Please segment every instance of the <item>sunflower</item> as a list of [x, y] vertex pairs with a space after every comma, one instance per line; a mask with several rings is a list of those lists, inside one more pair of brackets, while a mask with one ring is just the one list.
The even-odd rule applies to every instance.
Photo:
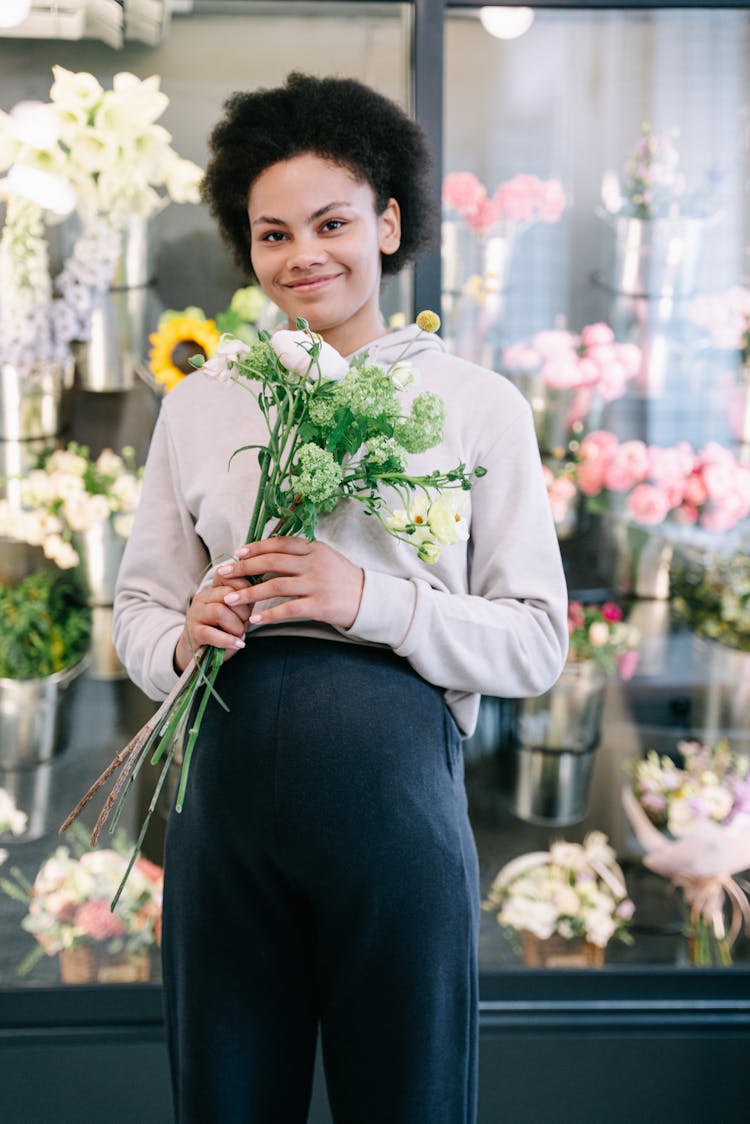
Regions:
[[220, 335], [214, 320], [203, 318], [196, 315], [167, 313], [161, 318], [158, 330], [149, 337], [152, 348], [149, 354], [150, 368], [156, 380], [165, 386], [167, 392], [173, 389], [193, 369], [188, 362], [189, 358], [199, 353], [208, 359], [220, 342]]

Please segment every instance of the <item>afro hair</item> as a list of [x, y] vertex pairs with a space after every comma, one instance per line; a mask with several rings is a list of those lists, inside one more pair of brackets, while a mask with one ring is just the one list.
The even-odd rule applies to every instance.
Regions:
[[253, 278], [247, 205], [249, 189], [259, 175], [274, 163], [310, 152], [345, 167], [373, 189], [377, 212], [382, 213], [390, 197], [397, 199], [401, 214], [401, 245], [394, 254], [381, 256], [383, 274], [395, 274], [427, 247], [436, 228], [437, 211], [429, 178], [431, 159], [423, 129], [390, 100], [354, 79], [320, 78], [295, 72], [278, 88], [236, 93], [225, 102], [225, 113], [210, 135], [210, 158], [202, 185], [202, 195], [243, 273]]

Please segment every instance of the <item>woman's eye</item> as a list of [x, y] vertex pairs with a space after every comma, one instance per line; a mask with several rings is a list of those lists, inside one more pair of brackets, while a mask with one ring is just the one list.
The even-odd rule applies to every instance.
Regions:
[[261, 241], [275, 243], [282, 240], [285, 236], [283, 232], [279, 231], [270, 231], [261, 236]]
[[337, 230], [344, 226], [344, 221], [336, 219], [331, 219], [326, 221], [323, 225], [322, 230]]

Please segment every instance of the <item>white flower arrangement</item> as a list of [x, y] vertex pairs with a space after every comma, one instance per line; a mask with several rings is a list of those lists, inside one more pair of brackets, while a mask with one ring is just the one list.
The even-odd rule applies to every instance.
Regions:
[[534, 852], [522, 855], [505, 865], [494, 879], [483, 909], [496, 913], [499, 925], [515, 932], [528, 931], [542, 941], [556, 935], [570, 941], [582, 938], [603, 949], [613, 937], [631, 944], [628, 926], [634, 912], [634, 905], [628, 896], [624, 876], [606, 836], [600, 831], [589, 832], [581, 845], [560, 841], [552, 844], [548, 852]]
[[[90, 318], [97, 294], [110, 285], [120, 251], [122, 233], [133, 215], [147, 219], [170, 202], [198, 202], [201, 168], [177, 155], [171, 146], [171, 135], [157, 121], [170, 101], [160, 90], [158, 75], [142, 80], [127, 72], [115, 74], [112, 90], [105, 90], [94, 76], [55, 66], [49, 104], [21, 102], [10, 113], [0, 112], [0, 171], [9, 171], [2, 192], [10, 200], [0, 252], [0, 277], [3, 281], [3, 314], [0, 320], [0, 358], [28, 371], [35, 361], [64, 356], [71, 341], [88, 339]], [[40, 245], [44, 222], [77, 209], [82, 231], [56, 283], [61, 297], [52, 301], [46, 253]], [[33, 270], [37, 283], [28, 286], [23, 273]], [[22, 206], [13, 202], [20, 196], [26, 203]]]
[[69, 569], [78, 565], [79, 557], [71, 540], [76, 532], [84, 533], [111, 518], [114, 531], [124, 539], [129, 536], [140, 497], [142, 470], [135, 470], [134, 449], [128, 446], [118, 454], [109, 449], [103, 450], [95, 460], [90, 457], [88, 448], [71, 441], [67, 448], [54, 451], [20, 481], [21, 510], [0, 499], [0, 535], [42, 547], [45, 555], [61, 569]]

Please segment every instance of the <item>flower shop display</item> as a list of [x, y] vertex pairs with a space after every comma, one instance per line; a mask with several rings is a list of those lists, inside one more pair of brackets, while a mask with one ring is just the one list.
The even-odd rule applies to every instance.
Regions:
[[76, 847], [61, 846], [43, 863], [32, 884], [28, 882], [18, 869], [11, 870], [11, 878], [0, 879], [0, 886], [9, 896], [29, 906], [21, 925], [38, 943], [19, 968], [19, 974], [27, 974], [43, 956], [59, 957], [61, 982], [73, 984], [147, 981], [151, 975], [150, 952], [160, 945], [163, 880], [162, 868], [140, 857], [134, 865], [115, 912], [110, 910], [110, 903], [128, 865], [128, 842], [119, 832], [111, 848], [87, 852], [80, 843]]
[[[14, 201], [7, 219], [7, 275], [14, 283], [6, 291], [8, 328], [3, 321], [0, 336], [5, 361], [26, 370], [51, 356], [63, 361], [73, 343], [93, 339], [92, 355], [107, 359], [118, 352], [105, 336], [117, 325], [117, 312], [108, 293], [110, 286], [128, 287], [149, 282], [140, 266], [118, 277], [118, 263], [134, 261], [128, 243], [145, 237], [144, 224], [169, 202], [197, 202], [201, 169], [178, 156], [171, 146], [171, 135], [157, 122], [170, 101], [160, 89], [158, 75], [142, 80], [127, 72], [115, 74], [111, 90], [105, 90], [93, 75], [54, 66], [49, 104], [22, 103], [9, 113], [0, 112], [0, 171], [7, 170]], [[46, 254], [41, 248], [43, 204], [27, 199], [39, 175], [53, 176], [55, 185], [67, 187], [78, 221], [77, 235], [54, 286], [58, 295], [52, 299]], [[31, 261], [38, 284], [31, 287], [25, 279]], [[19, 225], [27, 236], [18, 238]]]
[[750, 467], [721, 445], [713, 441], [697, 451], [686, 441], [671, 447], [649, 445], [639, 440], [621, 441], [609, 431], [594, 431], [582, 439], [575, 478], [591, 512], [606, 513], [614, 551], [615, 583], [620, 590], [643, 597], [667, 598], [669, 594], [669, 569], [677, 542], [704, 546], [719, 542], [719, 537], [738, 526], [750, 513]]
[[557, 179], [543, 180], [530, 174], [519, 174], [499, 184], [491, 196], [473, 172], [461, 171], [448, 174], [443, 180], [442, 193], [444, 216], [442, 227], [442, 300], [446, 321], [445, 338], [449, 347], [487, 366], [492, 366], [492, 353], [503, 310], [515, 240], [522, 231], [539, 222], [553, 224], [559, 222], [567, 204], [564, 189]]
[[635, 908], [628, 895], [624, 876], [605, 834], [593, 830], [585, 836], [582, 844], [559, 841], [553, 843], [548, 851], [524, 854], [508, 862], [495, 877], [482, 908], [496, 914], [498, 922], [520, 947], [524, 962], [528, 967], [597, 967], [603, 965], [606, 947], [612, 938], [632, 944], [629, 926]]
[[[441, 442], [446, 411], [441, 397], [431, 392], [419, 392], [407, 406], [400, 395], [416, 381], [417, 373], [408, 360], [410, 341], [389, 368], [370, 362], [365, 351], [348, 362], [300, 319], [297, 331], [260, 332], [258, 341], [250, 345], [226, 334], [212, 358], [197, 357], [195, 363], [205, 374], [222, 382], [233, 381], [252, 394], [266, 423], [269, 444], [251, 449], [259, 457], [260, 481], [246, 537], [248, 543], [270, 535], [303, 535], [313, 541], [317, 519], [343, 501], [355, 502], [389, 534], [416, 550], [423, 562], [435, 564], [443, 547], [468, 539], [463, 502], [474, 478], [485, 475], [484, 467], [460, 465], [419, 475], [407, 472], [408, 454], [427, 451]], [[91, 835], [94, 844], [114, 804], [126, 797], [130, 784], [147, 757], [162, 769], [134, 855], [138, 850], [179, 746], [183, 758], [175, 808], [181, 811], [190, 764], [205, 709], [225, 656], [221, 649], [198, 650], [172, 692], [151, 719], [94, 784], [62, 826], [63, 832], [113, 772], [122, 767]], [[419, 333], [436, 331], [441, 322], [433, 312], [421, 312], [417, 318]], [[197, 706], [183, 747], [182, 738], [194, 700]]]
[[32, 765], [50, 760], [64, 739], [72, 688], [84, 668], [91, 626], [91, 613], [71, 575], [62, 574], [49, 567], [30, 574], [17, 584], [0, 583], [0, 620], [4, 621], [0, 634], [0, 767], [10, 769]]
[[158, 388], [168, 393], [194, 369], [189, 362], [193, 356], [202, 355], [206, 360], [214, 354], [224, 333], [228, 333], [246, 344], [257, 342], [259, 329], [272, 330], [280, 316], [279, 310], [268, 300], [260, 286], [252, 285], [235, 290], [227, 309], [211, 320], [200, 307], [192, 306], [181, 311], [167, 310], [161, 315], [157, 330], [150, 335], [149, 367]]
[[712, 169], [697, 188], [689, 191], [686, 178], [680, 169], [680, 157], [676, 145], [677, 131], [655, 133], [649, 123], [643, 123], [638, 141], [626, 160], [621, 181], [615, 172], [606, 172], [602, 187], [604, 210], [598, 213], [614, 227], [615, 238], [612, 288], [617, 292], [638, 296], [686, 296], [694, 291], [703, 233], [708, 221], [718, 215], [717, 192], [720, 176]]
[[682, 892], [688, 910], [687, 929], [690, 963], [697, 965], [727, 965], [732, 963], [732, 947], [743, 927], [750, 934], [750, 883], [734, 876], [750, 867], [750, 757], [734, 752], [726, 740], [709, 745], [683, 740], [677, 744], [678, 761], [652, 751], [632, 765], [632, 782], [622, 791], [625, 809], [637, 838], [646, 851], [642, 861], [650, 869], [666, 877]]
[[637, 667], [639, 635], [625, 622], [622, 609], [615, 603], [585, 604], [571, 598], [568, 609], [569, 655], [562, 672], [555, 685], [541, 696], [515, 701], [516, 720], [513, 744], [502, 749], [500, 759], [500, 777], [503, 794], [512, 813], [527, 822], [561, 826], [578, 822], [585, 816], [596, 749], [599, 743], [601, 719], [608, 676], [616, 673], [623, 679], [630, 679]]
[[571, 538], [578, 529], [581, 513], [580, 495], [575, 480], [575, 463], [569, 460], [548, 455], [543, 458], [542, 469], [558, 539], [562, 541]]
[[727, 414], [730, 431], [734, 440], [744, 445], [750, 443], [750, 288], [738, 285], [723, 292], [698, 294], [692, 301], [689, 310], [689, 317], [693, 324], [706, 330], [712, 347], [732, 353], [733, 361], [726, 372], [728, 404]]
[[519, 388], [531, 404], [540, 449], [545, 453], [566, 446], [572, 435], [578, 438], [592, 424], [598, 424], [603, 407], [626, 394], [628, 383], [640, 372], [641, 351], [635, 344], [617, 342], [610, 326], [604, 323], [586, 325], [579, 334], [558, 328], [539, 332], [529, 341], [517, 341], [502, 352], [501, 369]]

